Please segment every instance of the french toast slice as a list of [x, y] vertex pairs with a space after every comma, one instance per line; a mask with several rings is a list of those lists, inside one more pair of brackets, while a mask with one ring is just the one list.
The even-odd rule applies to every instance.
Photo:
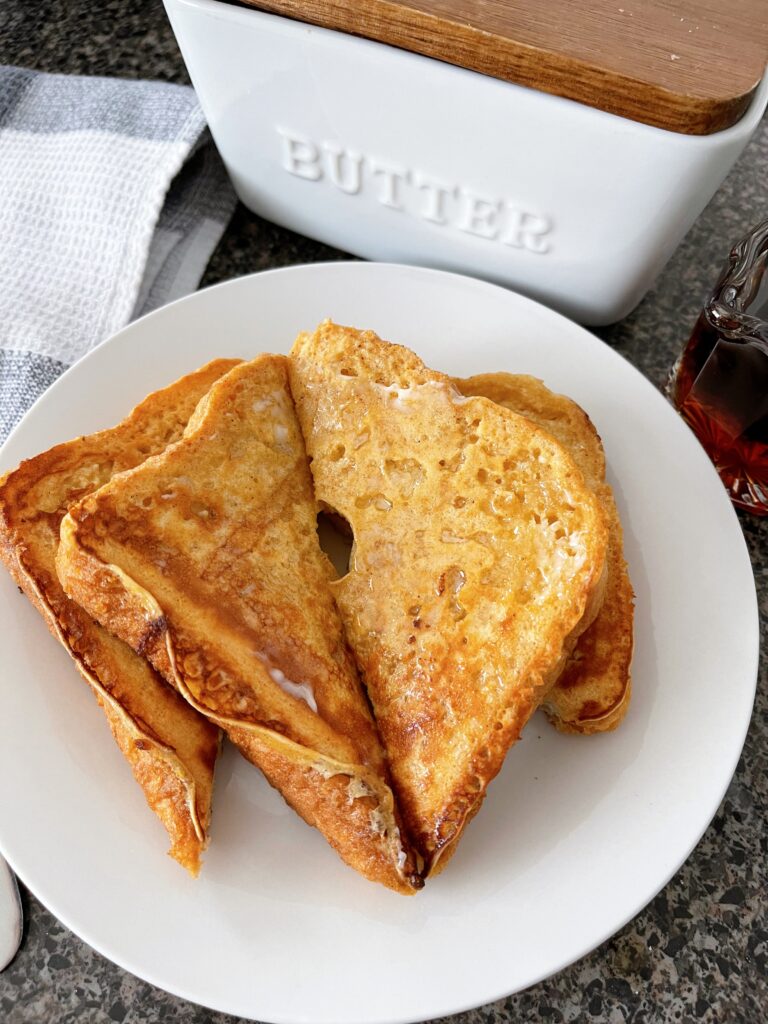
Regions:
[[375, 335], [325, 322], [312, 334], [299, 334], [291, 353], [291, 385], [308, 451], [318, 501], [349, 522], [354, 537], [349, 572], [332, 586], [387, 751], [398, 800], [409, 832], [430, 872], [443, 865], [531, 714], [546, 696], [578, 637], [593, 619], [602, 599], [607, 532], [602, 510], [567, 451], [533, 423], [486, 399], [462, 397], [448, 377], [428, 369], [416, 355]]
[[180, 437], [198, 402], [213, 383], [238, 362], [220, 359], [148, 396], [118, 426], [59, 445], [23, 463], [0, 481], [0, 555], [17, 583], [40, 612], [52, 633], [66, 648], [103, 709], [113, 735], [151, 807], [161, 820], [171, 839], [170, 855], [194, 875], [199, 871], [201, 853], [207, 844], [210, 818], [214, 767], [219, 747], [219, 730], [196, 712], [132, 649], [111, 635], [64, 593], [55, 570], [60, 523], [70, 505], [107, 482], [116, 473], [133, 467]]
[[219, 726], [309, 824], [317, 826], [346, 862], [366, 876], [405, 894], [422, 886], [417, 865], [402, 837], [379, 738], [345, 638], [329, 584], [335, 573], [318, 543], [316, 506], [304, 445], [289, 390], [285, 356], [263, 356], [236, 368], [213, 387], [197, 409], [181, 441], [76, 504], [62, 523], [58, 570], [66, 591], [99, 621], [148, 658], [194, 708]]
[[586, 734], [615, 729], [628, 711], [631, 695], [631, 664], [633, 644], [634, 596], [623, 551], [622, 527], [612, 490], [605, 480], [605, 458], [601, 440], [587, 414], [570, 398], [554, 393], [535, 377], [502, 373], [478, 375], [454, 382], [463, 395], [485, 397], [528, 418], [545, 430], [570, 451], [586, 482], [601, 503], [609, 528], [605, 593], [602, 606], [594, 622], [580, 637], [563, 671], [542, 705], [552, 724], [562, 732]]

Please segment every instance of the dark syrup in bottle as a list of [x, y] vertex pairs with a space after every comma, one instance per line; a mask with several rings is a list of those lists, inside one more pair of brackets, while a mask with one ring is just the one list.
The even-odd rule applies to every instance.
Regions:
[[735, 505], [760, 515], [768, 515], [768, 281], [762, 277], [768, 257], [768, 225], [767, 221], [736, 247], [712, 297], [699, 317], [690, 339], [673, 372], [670, 390], [675, 404], [712, 459]]

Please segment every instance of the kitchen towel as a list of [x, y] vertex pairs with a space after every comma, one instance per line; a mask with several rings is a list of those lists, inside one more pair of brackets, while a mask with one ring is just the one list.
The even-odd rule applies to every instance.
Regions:
[[0, 67], [0, 442], [33, 401], [73, 362], [138, 316], [194, 290], [233, 211], [236, 200], [192, 88], [155, 82], [43, 74], [25, 69]]

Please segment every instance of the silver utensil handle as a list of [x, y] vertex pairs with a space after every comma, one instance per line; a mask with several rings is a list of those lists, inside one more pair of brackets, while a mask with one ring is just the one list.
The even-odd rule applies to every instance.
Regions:
[[6, 862], [0, 857], [0, 971], [4, 970], [14, 958], [21, 942], [23, 917], [19, 891], [15, 877]]

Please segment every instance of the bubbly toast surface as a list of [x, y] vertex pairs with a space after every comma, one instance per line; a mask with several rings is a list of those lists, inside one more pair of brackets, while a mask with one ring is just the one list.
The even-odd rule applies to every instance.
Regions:
[[0, 555], [16, 581], [43, 616], [49, 628], [69, 652], [81, 674], [90, 685], [107, 718], [114, 737], [143, 790], [149, 804], [161, 820], [171, 838], [171, 855], [195, 875], [208, 837], [214, 767], [219, 745], [219, 730], [198, 714], [135, 652], [96, 623], [78, 604], [66, 597], [55, 570], [60, 523], [69, 506], [108, 481], [115, 474], [135, 466], [180, 437], [197, 404], [211, 385], [238, 361], [217, 360], [148, 397], [117, 427], [61, 444], [21, 464], [0, 482]]
[[291, 352], [291, 385], [307, 447], [318, 501], [348, 521], [354, 536], [349, 573], [332, 585], [385, 745], [404, 819], [429, 870], [444, 862], [531, 714], [545, 697], [579, 635], [593, 619], [602, 599], [607, 532], [602, 510], [572, 458], [553, 438], [529, 421], [484, 398], [463, 398], [448, 377], [428, 369], [416, 355], [375, 335], [325, 322], [312, 334], [300, 334]]
[[229, 372], [202, 400], [181, 441], [77, 504], [62, 523], [58, 570], [67, 591], [105, 625], [147, 657], [195, 708], [224, 729], [232, 740], [309, 823], [317, 826], [351, 867], [406, 894], [421, 886], [416, 864], [401, 835], [379, 738], [346, 641], [330, 588], [335, 572], [317, 542], [315, 500], [304, 446], [288, 386], [286, 358], [262, 356]]
[[543, 703], [544, 710], [555, 727], [564, 732], [590, 734], [616, 728], [628, 710], [631, 694], [631, 663], [633, 643], [633, 592], [623, 552], [622, 528], [612, 490], [605, 480], [605, 458], [600, 438], [587, 414], [570, 398], [554, 393], [535, 377], [494, 372], [454, 381], [462, 394], [482, 396], [525, 416], [547, 431], [571, 452], [585, 479], [600, 501], [609, 529], [605, 594], [602, 606], [594, 622], [580, 637], [560, 676]]

